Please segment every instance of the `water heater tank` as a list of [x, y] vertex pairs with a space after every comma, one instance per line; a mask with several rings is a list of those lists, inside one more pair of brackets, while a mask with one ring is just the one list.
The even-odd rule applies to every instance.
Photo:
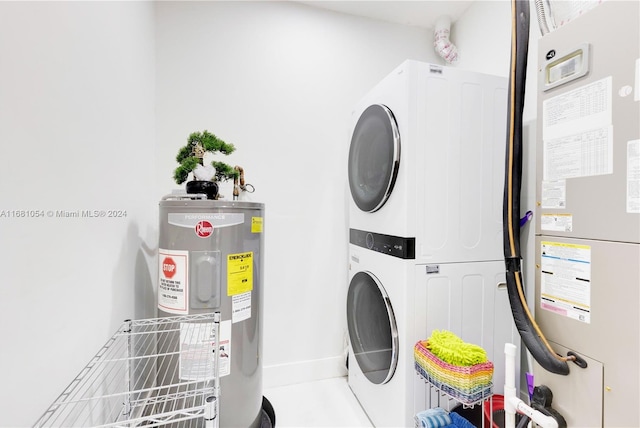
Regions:
[[[193, 195], [164, 197], [159, 206], [158, 317], [188, 315], [221, 311], [220, 337], [217, 346], [220, 353], [219, 377], [220, 385], [219, 423], [221, 427], [259, 427], [263, 425], [262, 367], [263, 237], [264, 205], [260, 203], [198, 199]], [[181, 358], [177, 367], [158, 367], [157, 380], [158, 384], [179, 384], [181, 379], [187, 380], [197, 372], [200, 363]], [[197, 324], [180, 325], [179, 332], [185, 337], [193, 337], [194, 342], [198, 341]], [[184, 343], [186, 339], [165, 342], [165, 347], [186, 346], [203, 346], [196, 343]]]

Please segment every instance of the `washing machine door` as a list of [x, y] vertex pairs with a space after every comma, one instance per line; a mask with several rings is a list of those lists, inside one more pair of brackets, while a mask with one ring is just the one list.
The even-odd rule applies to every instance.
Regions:
[[396, 120], [391, 110], [386, 106], [379, 104], [369, 106], [361, 115], [355, 127], [352, 136], [349, 154], [348, 169], [349, 184], [352, 197], [359, 209], [366, 212], [375, 212], [383, 206], [392, 192], [398, 172], [400, 160], [400, 136]]
[[375, 384], [384, 384], [392, 378], [398, 362], [398, 335], [396, 322], [390, 300], [384, 288], [377, 278], [370, 272], [362, 271], [355, 274], [350, 283], [347, 298], [347, 318], [350, 343], [358, 365], [368, 380]]

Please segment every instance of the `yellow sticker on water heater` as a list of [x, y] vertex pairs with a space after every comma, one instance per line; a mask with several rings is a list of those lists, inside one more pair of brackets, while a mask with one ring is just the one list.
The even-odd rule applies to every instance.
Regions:
[[245, 252], [247, 253], [231, 254], [227, 255], [227, 295], [232, 296], [248, 292], [253, 289], [253, 252]]
[[263, 218], [261, 217], [252, 217], [251, 230], [252, 233], [262, 233], [263, 229]]

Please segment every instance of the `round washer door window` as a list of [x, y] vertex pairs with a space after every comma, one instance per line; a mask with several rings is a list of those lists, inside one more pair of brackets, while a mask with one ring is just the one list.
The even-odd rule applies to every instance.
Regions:
[[368, 380], [375, 384], [384, 384], [390, 380], [396, 369], [398, 358], [398, 335], [396, 323], [389, 297], [377, 278], [369, 272], [357, 272], [350, 282], [347, 299], [347, 319], [349, 335], [352, 349], [359, 367]]
[[398, 127], [394, 115], [388, 107], [380, 104], [376, 104], [368, 107], [361, 115], [353, 131], [349, 153], [348, 170], [349, 184], [352, 197], [355, 203], [363, 212], [374, 212], [381, 208], [391, 194], [397, 176], [400, 159], [400, 137]]

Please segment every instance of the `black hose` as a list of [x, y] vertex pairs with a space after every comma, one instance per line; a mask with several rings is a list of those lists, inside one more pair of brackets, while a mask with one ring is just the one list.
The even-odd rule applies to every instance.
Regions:
[[524, 295], [521, 267], [520, 236], [520, 198], [522, 175], [522, 126], [529, 34], [529, 0], [512, 0], [512, 40], [509, 85], [508, 126], [503, 214], [504, 230], [504, 251], [506, 267], [506, 278], [509, 299], [515, 324], [523, 342], [537, 362], [544, 368], [553, 373], [564, 375], [570, 373], [566, 359], [553, 352], [537, 327], [528, 309]]
[[517, 428], [524, 428], [527, 426], [531, 419], [527, 416], [523, 416], [518, 423], [516, 427]]

